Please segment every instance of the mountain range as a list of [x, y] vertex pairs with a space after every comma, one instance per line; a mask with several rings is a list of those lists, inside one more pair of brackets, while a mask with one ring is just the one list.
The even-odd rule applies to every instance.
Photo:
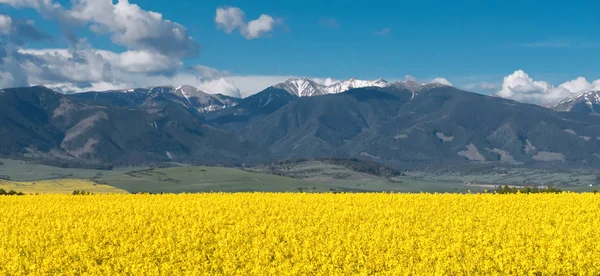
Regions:
[[373, 81], [350, 80], [326, 86], [306, 78], [285, 81], [244, 99], [208, 94], [190, 86], [141, 88], [128, 90], [93, 92], [64, 95], [43, 87], [0, 89], [0, 157], [31, 158], [55, 165], [87, 167], [120, 166], [174, 162], [197, 164], [246, 165], [285, 159], [324, 157], [355, 157], [374, 160], [399, 168], [436, 164], [494, 163], [521, 166], [597, 167], [600, 162], [600, 117], [595, 114], [598, 109], [598, 92], [585, 93], [555, 105], [555, 110], [496, 97], [477, 94], [436, 83], [424, 84], [409, 81], [389, 83], [381, 79]]
[[356, 88], [369, 87], [386, 87], [390, 85], [388, 82], [382, 79], [378, 79], [373, 81], [365, 80], [359, 80], [354, 78], [344, 81], [336, 82], [330, 85], [322, 85], [311, 79], [304, 77], [306, 78], [294, 78], [286, 80], [285, 82], [274, 85], [273, 87], [286, 90], [288, 92], [299, 97], [312, 96], [316, 96], [340, 93]]

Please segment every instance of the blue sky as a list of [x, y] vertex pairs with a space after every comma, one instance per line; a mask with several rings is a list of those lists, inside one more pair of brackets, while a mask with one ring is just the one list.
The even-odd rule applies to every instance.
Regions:
[[[166, 19], [181, 24], [199, 46], [197, 55], [180, 57], [184, 67], [202, 65], [226, 71], [233, 76], [303, 76], [340, 79], [355, 77], [365, 79], [384, 78], [390, 80], [399, 80], [410, 74], [423, 81], [443, 76], [457, 86], [486, 93], [501, 89], [504, 77], [520, 69], [536, 80], [543, 80], [554, 86], [581, 76], [591, 81], [600, 78], [600, 21], [596, 12], [600, 5], [592, 1], [573, 1], [559, 3], [548, 1], [349, 1], [332, 0], [324, 1], [309, 0], [300, 2], [286, 1], [194, 1], [130, 0], [129, 4], [137, 4], [142, 10], [158, 12]], [[28, 49], [67, 48], [68, 44], [64, 38], [65, 26], [36, 9], [0, 4], [0, 13], [14, 17], [32, 19], [40, 29], [52, 36], [52, 40], [34, 41], [27, 44]], [[245, 13], [247, 21], [257, 19], [262, 13], [276, 20], [271, 30], [256, 38], [248, 39], [236, 31], [228, 33], [214, 23], [216, 8], [237, 7]], [[91, 31], [88, 25], [68, 28], [95, 48], [120, 53], [131, 49], [130, 45], [114, 43], [110, 34]], [[71, 5], [70, 1], [56, 1], [68, 10]], [[474, 84], [478, 83], [491, 84], [486, 88]]]

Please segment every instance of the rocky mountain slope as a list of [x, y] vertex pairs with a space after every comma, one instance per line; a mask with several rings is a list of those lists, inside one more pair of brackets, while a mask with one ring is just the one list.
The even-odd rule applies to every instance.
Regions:
[[6, 157], [28, 157], [40, 159], [52, 164], [74, 166], [100, 166], [145, 164], [161, 162], [177, 162], [215, 164], [240, 164], [268, 158], [268, 153], [249, 143], [243, 141], [235, 134], [208, 125], [201, 113], [183, 97], [171, 93], [168, 89], [156, 88], [150, 93], [135, 91], [128, 93], [88, 93], [73, 95], [64, 95], [43, 87], [0, 89], [0, 155]]

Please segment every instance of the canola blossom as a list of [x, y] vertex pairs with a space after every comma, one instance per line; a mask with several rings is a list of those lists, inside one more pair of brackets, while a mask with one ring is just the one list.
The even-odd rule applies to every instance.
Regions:
[[87, 196], [49, 195], [0, 197], [0, 275], [86, 274], [172, 275], [445, 275], [509, 274], [600, 275], [600, 196], [593, 194], [525, 194], [503, 195], [479, 194], [304, 194], [246, 193], [232, 194], [213, 193], [207, 194], [153, 195], [101, 195]]

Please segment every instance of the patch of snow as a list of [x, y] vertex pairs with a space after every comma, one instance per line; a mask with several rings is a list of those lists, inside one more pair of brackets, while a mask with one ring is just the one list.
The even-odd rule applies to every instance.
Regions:
[[173, 155], [168, 151], [165, 152], [165, 153], [168, 158], [172, 160], [173, 159]]
[[408, 135], [406, 134], [402, 134], [394, 136], [394, 139], [404, 139], [408, 138]]
[[319, 84], [314, 80], [304, 77], [306, 78], [294, 78], [286, 80], [285, 82], [274, 85], [273, 87], [283, 89], [294, 95], [301, 97], [317, 96], [321, 95], [341, 93], [355, 88], [372, 87], [386, 87], [390, 85], [389, 83], [382, 79], [372, 80], [359, 80], [354, 78], [344, 81], [334, 83], [328, 86]]
[[381, 78], [376, 80], [359, 80], [355, 78], [350, 79], [345, 81], [341, 81], [333, 84], [324, 89], [329, 93], [341, 93], [355, 88], [372, 87], [381, 87], [381, 88], [389, 86], [389, 83]]
[[437, 131], [436, 136], [444, 142], [450, 142], [454, 140], [454, 137], [452, 136], [445, 136], [444, 133], [440, 132], [438, 132]]
[[75, 109], [75, 105], [67, 98], [61, 98], [59, 107], [54, 110], [52, 118], [54, 118], [67, 115], [72, 111]]
[[575, 131], [571, 129], [565, 129], [564, 131], [571, 134], [576, 135], [577, 135]]
[[93, 153], [94, 151], [95, 146], [99, 143], [99, 140], [95, 138], [91, 138], [80, 148], [75, 150], [71, 149], [67, 150], [67, 152], [73, 156], [78, 157], [78, 158], [87, 153]]
[[80, 121], [74, 126], [67, 130], [64, 138], [62, 143], [66, 143], [76, 138], [90, 129], [97, 123], [102, 120], [108, 120], [107, 114], [101, 111], [91, 116]]
[[497, 148], [491, 149], [488, 148], [487, 150], [490, 152], [496, 153], [500, 155], [500, 161], [503, 162], [514, 163], [515, 161], [514, 157], [508, 152]]
[[485, 157], [480, 154], [477, 148], [474, 144], [470, 144], [465, 146], [467, 150], [463, 151], [458, 151], [458, 155], [465, 157], [471, 161], [485, 161]]
[[527, 153], [531, 153], [535, 151], [536, 151], [536, 147], [527, 139], [526, 138], [525, 152]]
[[368, 157], [374, 159], [380, 159], [380, 157], [374, 156], [366, 152], [362, 152], [361, 151], [360, 156]]

